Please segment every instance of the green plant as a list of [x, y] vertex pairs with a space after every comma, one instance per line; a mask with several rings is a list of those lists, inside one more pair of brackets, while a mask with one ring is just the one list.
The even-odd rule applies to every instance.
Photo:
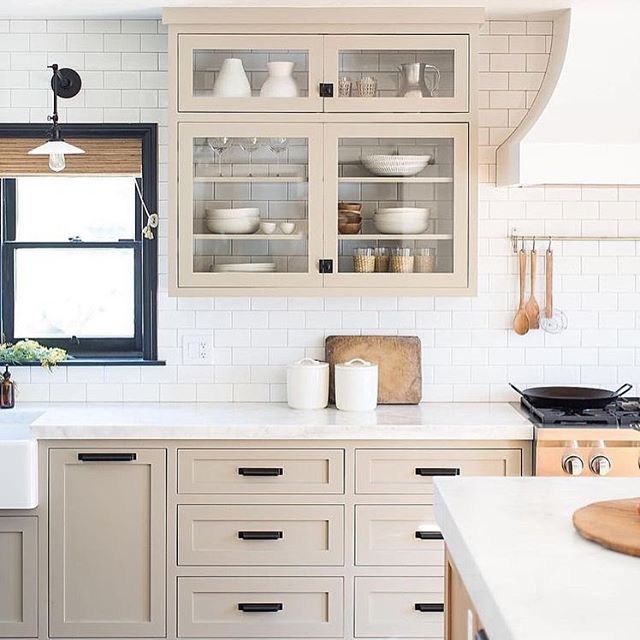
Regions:
[[6, 343], [0, 344], [0, 362], [11, 364], [23, 364], [38, 361], [44, 368], [48, 370], [57, 365], [59, 362], [67, 360], [69, 357], [66, 351], [60, 348], [51, 348], [44, 346], [33, 340], [26, 339], [18, 341], [14, 344]]

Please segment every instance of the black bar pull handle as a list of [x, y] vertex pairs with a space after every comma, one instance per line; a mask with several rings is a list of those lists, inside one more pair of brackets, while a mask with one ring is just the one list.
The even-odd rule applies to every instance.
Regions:
[[246, 612], [277, 612], [283, 609], [283, 603], [239, 603], [237, 608], [241, 611]]
[[456, 476], [460, 475], [460, 468], [428, 467], [416, 467], [415, 470], [416, 475], [423, 476]]
[[88, 453], [78, 453], [78, 460], [82, 462], [131, 462], [137, 459], [136, 453], [122, 452], [92, 452]]
[[483, 629], [482, 629], [477, 632], [475, 636], [475, 640], [489, 640], [489, 638], [485, 630]]
[[444, 603], [415, 603], [414, 607], [416, 611], [423, 612], [444, 612]]
[[443, 540], [443, 534], [438, 531], [415, 531], [415, 538], [422, 540]]
[[283, 538], [283, 531], [238, 531], [238, 538], [245, 540], [278, 540]]
[[239, 467], [238, 470], [238, 474], [242, 476], [249, 477], [267, 477], [282, 476], [284, 472], [283, 473], [283, 468], [279, 467]]

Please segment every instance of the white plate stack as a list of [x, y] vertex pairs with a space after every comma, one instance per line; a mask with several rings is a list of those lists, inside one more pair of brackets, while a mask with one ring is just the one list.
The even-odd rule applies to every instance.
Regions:
[[260, 222], [259, 213], [259, 208], [247, 207], [245, 208], [219, 208], [205, 209], [206, 221], [207, 228], [211, 233], [220, 234], [253, 234], [258, 230]]
[[431, 210], [428, 208], [404, 207], [391, 207], [389, 208], [381, 208], [376, 211], [373, 218], [374, 225], [377, 231], [383, 234], [394, 234], [399, 235], [424, 233], [429, 228], [429, 219]]
[[271, 262], [272, 263], [242, 263], [220, 264], [215, 265], [212, 270], [215, 272], [225, 273], [224, 272], [276, 272], [276, 264]]

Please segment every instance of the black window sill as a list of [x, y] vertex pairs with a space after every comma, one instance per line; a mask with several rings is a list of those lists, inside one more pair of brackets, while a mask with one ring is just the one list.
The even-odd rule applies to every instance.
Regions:
[[[64, 367], [65, 366], [165, 366], [167, 362], [160, 360], [146, 360], [138, 358], [120, 358], [98, 357], [76, 357], [71, 359], [59, 362], [56, 366]], [[39, 361], [32, 361], [34, 362], [14, 363], [0, 362], [0, 366], [19, 367], [27, 366], [32, 367], [42, 366]]]

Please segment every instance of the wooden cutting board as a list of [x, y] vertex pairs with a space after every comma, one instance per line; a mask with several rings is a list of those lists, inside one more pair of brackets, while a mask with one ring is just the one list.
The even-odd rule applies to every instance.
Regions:
[[325, 359], [330, 365], [330, 382], [329, 401], [334, 404], [334, 364], [345, 362], [358, 357], [377, 364], [379, 368], [378, 404], [418, 404], [422, 397], [421, 347], [420, 338], [413, 336], [345, 336], [327, 336], [325, 343]]
[[592, 503], [576, 511], [573, 516], [573, 524], [582, 536], [607, 548], [629, 555], [640, 557], [640, 516], [638, 509], [640, 498], [633, 498]]

